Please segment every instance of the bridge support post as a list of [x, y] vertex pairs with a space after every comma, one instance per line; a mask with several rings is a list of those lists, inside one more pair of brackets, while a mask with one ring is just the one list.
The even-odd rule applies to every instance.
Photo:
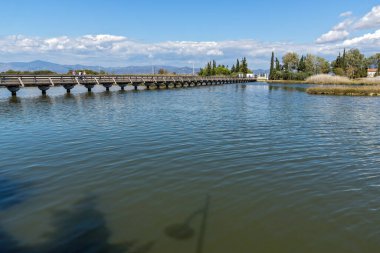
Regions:
[[74, 87], [74, 84], [65, 84], [62, 86], [66, 89], [67, 93], [70, 93], [72, 88]]
[[95, 85], [93, 84], [85, 84], [86, 89], [87, 87], [88, 92], [91, 92], [92, 88], [94, 88]]
[[20, 89], [20, 86], [7, 86], [7, 89], [11, 92], [12, 96], [16, 96], [17, 91]]
[[51, 87], [47, 85], [39, 85], [38, 88], [42, 91], [42, 95], [46, 95], [46, 91]]
[[103, 85], [106, 89], [106, 91], [110, 91], [110, 87], [112, 86], [112, 83], [104, 83]]
[[125, 86], [127, 86], [127, 84], [122, 84], [118, 83], [118, 84], [123, 92], [125, 90]]

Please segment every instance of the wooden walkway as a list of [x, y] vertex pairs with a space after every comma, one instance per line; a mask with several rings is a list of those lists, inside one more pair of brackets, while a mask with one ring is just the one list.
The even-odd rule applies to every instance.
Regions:
[[123, 91], [127, 85], [132, 85], [136, 91], [139, 86], [145, 86], [147, 90], [153, 87], [157, 89], [164, 88], [190, 87], [197, 86], [218, 85], [225, 84], [238, 83], [253, 82], [258, 81], [254, 78], [216, 77], [185, 76], [173, 75], [174, 76], [160, 75], [93, 75], [80, 76], [60, 75], [7, 75], [0, 75], [0, 86], [6, 87], [14, 97], [21, 87], [38, 87], [44, 95], [48, 89], [53, 86], [62, 86], [68, 93], [77, 85], [84, 85], [90, 93], [96, 84], [104, 86], [107, 91], [114, 85], [119, 86]]

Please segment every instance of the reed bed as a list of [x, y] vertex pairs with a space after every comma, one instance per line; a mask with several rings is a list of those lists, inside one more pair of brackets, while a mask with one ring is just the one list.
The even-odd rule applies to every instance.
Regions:
[[371, 85], [369, 86], [325, 86], [313, 87], [306, 89], [306, 92], [310, 94], [323, 95], [335, 95], [356, 96], [380, 96], [380, 85]]
[[315, 75], [310, 77], [306, 79], [306, 83], [313, 84], [322, 84], [329, 85], [327, 84], [334, 85], [380, 85], [380, 77], [372, 78], [371, 78], [349, 79], [349, 78], [341, 76], [333, 76], [325, 74], [321, 74], [319, 75]]

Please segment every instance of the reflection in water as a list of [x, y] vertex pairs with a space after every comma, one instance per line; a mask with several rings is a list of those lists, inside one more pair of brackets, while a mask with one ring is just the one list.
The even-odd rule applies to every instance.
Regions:
[[34, 247], [23, 247], [20, 242], [13, 238], [0, 228], [0, 252], [19, 253], [34, 253], [32, 252], [47, 253], [53, 252], [62, 253], [99, 253], [116, 253], [120, 252], [133, 253], [144, 253], [150, 251], [154, 244], [154, 241], [139, 245], [137, 241], [133, 241], [121, 244], [112, 244], [108, 242], [111, 234], [106, 225], [105, 219], [102, 213], [96, 210], [95, 197], [88, 197], [78, 202], [72, 208], [72, 210], [55, 212], [53, 216], [53, 222], [54, 232], [50, 233], [46, 235], [48, 240], [46, 244]]
[[194, 229], [190, 225], [193, 220], [199, 215], [202, 215], [202, 219], [199, 232], [197, 244], [196, 253], [201, 253], [203, 248], [204, 239], [206, 227], [208, 213], [209, 205], [209, 201], [210, 197], [207, 194], [206, 199], [204, 206], [190, 214], [186, 220], [182, 223], [170, 225], [171, 226], [166, 227], [165, 231], [166, 235], [173, 238], [177, 240], [183, 240], [192, 238], [194, 235]]
[[11, 96], [8, 100], [10, 104], [16, 104], [21, 103], [21, 99], [20, 98], [15, 96]]
[[307, 88], [303, 87], [299, 87], [285, 86], [281, 86], [269, 85], [268, 88], [269, 86], [269, 91], [273, 90], [277, 90], [294, 91], [305, 92]]

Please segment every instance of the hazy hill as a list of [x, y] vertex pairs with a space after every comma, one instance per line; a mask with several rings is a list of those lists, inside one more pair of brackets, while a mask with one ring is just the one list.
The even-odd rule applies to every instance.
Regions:
[[[80, 65], [63, 65], [49, 62], [45, 61], [36, 60], [31, 62], [18, 62], [0, 63], [0, 73], [12, 69], [12, 70], [25, 71], [50, 70], [59, 73], [66, 73], [70, 70], [75, 69], [88, 69], [96, 71], [102, 70], [109, 73], [120, 74], [151, 74], [153, 71], [152, 66], [137, 66], [115, 67], [92, 66]], [[178, 74], [191, 74], [194, 70], [190, 67], [180, 67], [161, 65], [154, 65], [153, 67], [156, 74], [160, 68], [162, 68], [170, 72], [174, 72]], [[256, 69], [258, 70], [253, 70], [255, 74], [260, 73], [267, 73], [270, 71], [262, 69]], [[196, 74], [199, 70], [199, 68], [195, 68]]]

